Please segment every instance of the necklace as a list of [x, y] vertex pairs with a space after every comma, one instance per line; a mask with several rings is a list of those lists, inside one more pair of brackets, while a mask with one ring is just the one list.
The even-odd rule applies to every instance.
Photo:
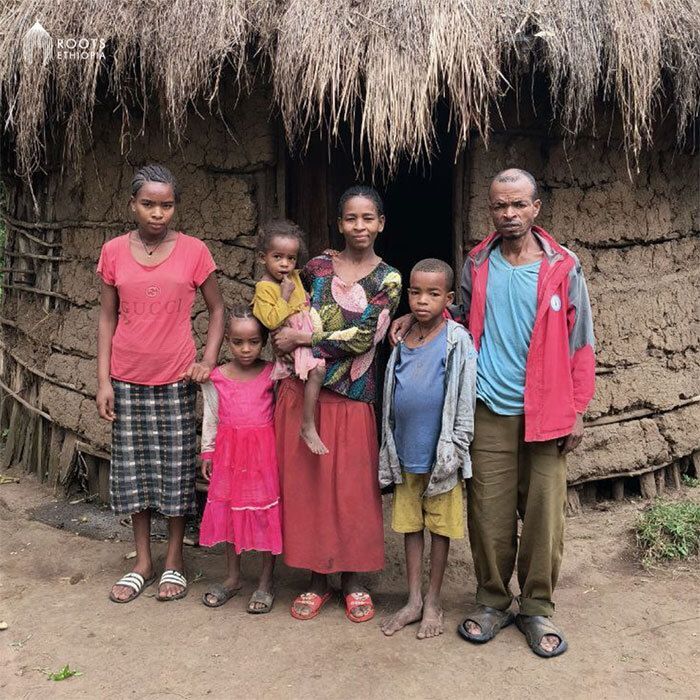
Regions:
[[422, 344], [435, 333], [442, 328], [444, 323], [444, 319], [425, 334], [423, 331], [420, 323], [418, 322], [414, 325], [414, 329], [417, 325], [418, 329], [418, 340], [420, 344]]
[[137, 232], [138, 237], [147, 255], [150, 257], [165, 240], [168, 234], [167, 228], [165, 232], [161, 237], [153, 248], [149, 250], [146, 244], [141, 235], [140, 231]]

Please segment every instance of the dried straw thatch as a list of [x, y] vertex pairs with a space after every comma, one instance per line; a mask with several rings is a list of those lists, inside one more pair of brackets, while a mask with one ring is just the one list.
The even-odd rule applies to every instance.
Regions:
[[[626, 149], [634, 156], [651, 140], [653, 123], [671, 112], [681, 140], [700, 109], [700, 14], [696, 0], [211, 0], [152, 0], [148, 3], [117, 0], [0, 0], [0, 101], [3, 126], [15, 139], [19, 171], [27, 175], [41, 165], [48, 124], [65, 129], [67, 154], [77, 154], [90, 126], [99, 79], [109, 86], [126, 133], [135, 108], [141, 116], [154, 95], [158, 97], [166, 126], [177, 137], [191, 105], [215, 100], [223, 69], [230, 64], [239, 82], [245, 82], [250, 61], [269, 72], [290, 143], [303, 143], [311, 129], [323, 125], [336, 135], [342, 123], [360, 124], [360, 141], [375, 162], [392, 167], [403, 153], [415, 159], [430, 152], [434, 142], [433, 113], [437, 99], [446, 98], [454, 125], [462, 144], [474, 128], [487, 138], [493, 111], [521, 74], [538, 69], [547, 75], [554, 112], [572, 135], [592, 124], [595, 99], [600, 95], [619, 111]], [[48, 31], [55, 51], [58, 37], [105, 41], [105, 58], [96, 53], [83, 60], [46, 59], [46, 38], [34, 24], [38, 21]]]

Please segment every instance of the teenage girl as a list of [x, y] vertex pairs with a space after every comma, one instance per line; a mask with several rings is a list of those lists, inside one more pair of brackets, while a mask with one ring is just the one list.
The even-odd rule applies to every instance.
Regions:
[[[266, 224], [259, 235], [258, 256], [264, 267], [263, 277], [256, 285], [253, 303], [253, 313], [268, 330], [275, 330], [284, 325], [299, 331], [313, 332], [314, 328], [309, 311], [310, 307], [309, 297], [304, 288], [296, 267], [303, 245], [303, 233], [297, 225], [288, 220], [275, 220]], [[292, 351], [293, 362], [286, 358], [277, 359], [272, 379], [279, 380], [293, 375], [305, 382], [303, 412], [300, 435], [313, 454], [327, 454], [328, 450], [319, 436], [315, 423], [316, 406], [325, 376], [325, 360], [315, 356], [310, 347], [301, 346]]]
[[[164, 568], [156, 598], [166, 602], [186, 596], [188, 585], [184, 574], [183, 547], [185, 516], [195, 513], [196, 433], [194, 382], [205, 382], [216, 363], [224, 332], [224, 305], [214, 273], [216, 266], [204, 242], [169, 228], [180, 196], [174, 176], [162, 165], [149, 165], [136, 172], [131, 184], [130, 207], [138, 228], [103, 244], [97, 270], [102, 280], [98, 332], [98, 389], [96, 399], [99, 416], [112, 423], [112, 453], [110, 476], [110, 497], [114, 513], [131, 515], [137, 555], [133, 569], [113, 586], [108, 597], [115, 603], [129, 603], [156, 579], [150, 546], [151, 513], [156, 510], [168, 518], [169, 539]], [[197, 289], [201, 290], [209, 312], [209, 326], [202, 360], [198, 362], [191, 327], [191, 312]]]
[[255, 550], [263, 553], [262, 569], [257, 589], [253, 594], [247, 607], [248, 613], [266, 613], [271, 610], [274, 598], [272, 587], [275, 556], [282, 551], [279, 482], [273, 421], [274, 411], [274, 395], [273, 364], [259, 359], [268, 334], [267, 329], [258, 322], [248, 306], [236, 306], [229, 315], [226, 333], [232, 360], [212, 371], [210, 382], [203, 385], [204, 413], [202, 436], [202, 475], [210, 483], [207, 502], [200, 530], [200, 545], [208, 546], [227, 541], [227, 579], [222, 583], [210, 587], [203, 597], [204, 604], [210, 607], [220, 607], [240, 590], [240, 555], [243, 550]]

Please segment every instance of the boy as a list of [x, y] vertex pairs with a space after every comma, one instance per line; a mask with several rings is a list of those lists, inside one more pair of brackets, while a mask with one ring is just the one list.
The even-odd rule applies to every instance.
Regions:
[[[440, 592], [451, 539], [464, 537], [463, 497], [459, 469], [464, 480], [472, 475], [469, 448], [473, 433], [473, 417], [475, 405], [476, 355], [469, 333], [458, 324], [445, 318], [445, 309], [453, 300], [453, 271], [444, 261], [426, 258], [416, 264], [411, 272], [408, 294], [410, 308], [416, 321], [393, 351], [387, 367], [384, 392], [382, 444], [380, 454], [379, 479], [382, 487], [395, 484], [391, 528], [404, 534], [409, 595], [405, 606], [382, 622], [382, 632], [389, 637], [410, 623], [421, 621], [416, 637], [422, 639], [437, 636], [443, 632], [443, 614], [440, 601]], [[422, 598], [423, 531], [426, 526], [431, 533], [430, 580], [427, 596]]]

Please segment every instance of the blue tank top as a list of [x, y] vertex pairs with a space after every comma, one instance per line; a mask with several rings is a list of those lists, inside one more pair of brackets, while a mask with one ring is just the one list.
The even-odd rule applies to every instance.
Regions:
[[495, 247], [489, 256], [489, 261], [484, 328], [477, 360], [477, 397], [486, 403], [491, 411], [500, 415], [520, 415], [524, 413], [525, 369], [536, 311], [538, 275], [541, 261], [516, 267], [510, 264], [502, 255], [499, 247]]
[[421, 347], [409, 348], [403, 344], [399, 346], [399, 356], [395, 365], [394, 409], [394, 436], [397, 452], [403, 471], [410, 473], [429, 473], [435, 460], [437, 444], [440, 435], [445, 391], [445, 371], [447, 340], [447, 323], [437, 336]]

